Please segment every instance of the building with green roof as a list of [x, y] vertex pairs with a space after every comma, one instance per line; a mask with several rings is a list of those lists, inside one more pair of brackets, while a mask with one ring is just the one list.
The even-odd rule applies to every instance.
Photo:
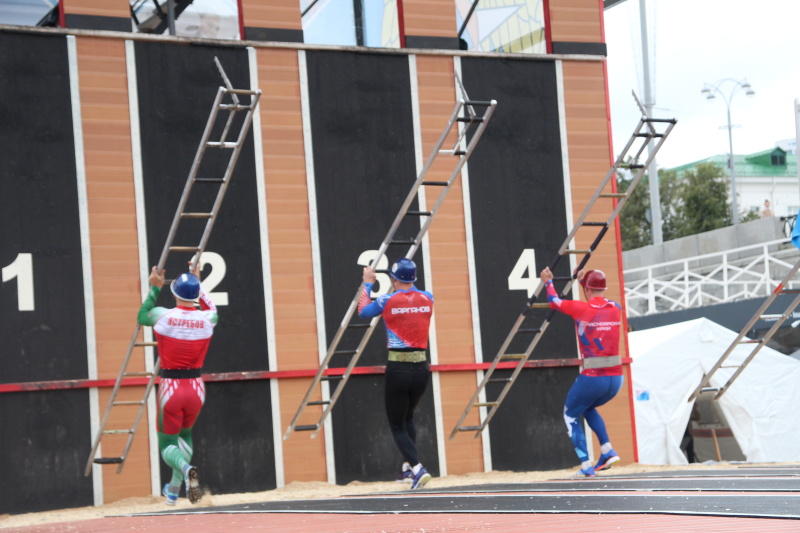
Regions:
[[[773, 216], [783, 216], [796, 215], [800, 209], [800, 176], [798, 178], [797, 155], [778, 146], [774, 148], [747, 155], [735, 155], [736, 187], [740, 212], [752, 211], [762, 213], [765, 205], [765, 201], [769, 201]], [[701, 163], [714, 163], [726, 170], [726, 175], [730, 175], [727, 154], [721, 154], [670, 169], [677, 172], [679, 176], [685, 171], [693, 169]]]

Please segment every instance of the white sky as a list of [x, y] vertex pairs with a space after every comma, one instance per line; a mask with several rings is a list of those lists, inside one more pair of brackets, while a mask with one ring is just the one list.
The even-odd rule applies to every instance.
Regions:
[[[646, 0], [648, 16], [655, 27], [650, 34], [650, 41], [655, 34], [655, 99], [654, 118], [678, 118], [678, 123], [658, 153], [657, 161], [660, 168], [670, 168], [729, 151], [725, 101], [719, 95], [713, 100], [707, 100], [700, 92], [705, 83], [715, 84], [726, 78], [749, 81], [756, 95], [748, 98], [740, 88], [731, 100], [731, 121], [733, 125], [733, 149], [735, 154], [748, 154], [772, 148], [777, 141], [796, 138], [794, 101], [800, 94], [800, 0]], [[641, 116], [631, 94], [633, 89], [642, 100], [644, 91], [641, 85], [641, 53], [638, 0], [628, 0], [604, 12], [608, 56], [607, 63], [615, 157], [625, 145]], [[727, 96], [734, 85], [728, 82], [720, 87]]]

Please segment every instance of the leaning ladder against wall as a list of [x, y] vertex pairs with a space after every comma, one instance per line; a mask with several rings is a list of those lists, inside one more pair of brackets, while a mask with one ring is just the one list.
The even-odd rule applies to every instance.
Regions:
[[[261, 94], [260, 90], [234, 89], [216, 57], [216, 64], [224, 81], [225, 87], [219, 87], [194, 160], [157, 267], [159, 271], [163, 269], [171, 252], [192, 254], [190, 270], [196, 267], [206, 246], [253, 118], [254, 113]], [[147, 404], [147, 400], [157, 378], [160, 365], [157, 358], [152, 371], [130, 372], [128, 367], [135, 349], [156, 347], [156, 342], [144, 342], [139, 340], [141, 325], [137, 324], [135, 328], [101, 423], [95, 437], [85, 470], [86, 477], [90, 474], [93, 464], [118, 464], [117, 473], [121, 472]], [[206, 176], [198, 177], [201, 162], [207, 149], [218, 150], [231, 150], [224, 176], [220, 178]], [[199, 244], [193, 246], [175, 245], [174, 241], [181, 221], [206, 221]], [[205, 212], [189, 212], [185, 211], [195, 185], [201, 188], [218, 187], [213, 205]], [[118, 429], [106, 429], [112, 409], [120, 406], [138, 406], [135, 417], [129, 426]], [[140, 400], [126, 401], [116, 399], [127, 378], [147, 378], [147, 382], [143, 396]], [[103, 436], [126, 436], [124, 448], [118, 456], [97, 457]], [[227, 140], [230, 133], [234, 134], [238, 126], [238, 134], [235, 140]], [[240, 97], [249, 97], [249, 103], [240, 102]]]
[[[404, 257], [411, 259], [415, 254], [435, 215], [481, 137], [498, 103], [494, 100], [484, 101], [470, 100], [458, 77], [456, 81], [462, 96], [455, 105], [448, 122], [405, 200], [389, 231], [370, 264], [377, 266], [390, 246], [410, 246]], [[358, 322], [356, 311], [363, 287], [363, 282], [359, 287], [295, 415], [285, 432], [284, 439], [288, 438], [292, 431], [311, 431], [312, 439], [316, 436], [342, 392], [373, 332], [380, 320], [380, 315], [369, 322]], [[455, 166], [447, 181], [432, 181], [424, 179], [438, 155], [455, 156]], [[426, 191], [439, 189], [439, 196], [430, 211], [408, 210], [421, 187]], [[421, 228], [415, 237], [409, 239], [397, 238], [396, 234], [401, 222], [407, 217], [420, 217]], [[322, 406], [322, 411], [313, 424], [298, 424], [306, 408], [312, 406]], [[338, 349], [343, 337], [347, 331], [354, 332], [361, 331], [360, 339], [354, 346]], [[453, 130], [457, 132], [457, 139], [450, 149], [442, 148]], [[346, 364], [345, 368], [331, 368], [330, 364], [335, 358], [338, 364]], [[322, 400], [310, 400], [319, 386]], [[329, 383], [335, 383], [335, 390], [330, 394]], [[375, 272], [389, 273], [379, 269]]]
[[[562, 258], [572, 255], [583, 255], [575, 272], [583, 269], [639, 182], [676, 123], [676, 119], [664, 119], [650, 118], [634, 93], [637, 103], [643, 115], [625, 147], [607, 173], [586, 207], [567, 236], [549, 267], [552, 271]], [[549, 325], [555, 311], [549, 307], [548, 300], [536, 301], [544, 286], [541, 281], [527, 303], [466, 406], [450, 435], [450, 440], [459, 432], [475, 431], [475, 439], [487, 427], [523, 368], [538, 366], [539, 361], [529, 361], [531, 354]], [[636, 172], [627, 189], [620, 193], [607, 193], [603, 192], [611, 180], [616, 179], [619, 168], [626, 168]], [[589, 249], [576, 249], [572, 247], [576, 235], [581, 228], [600, 228]], [[559, 293], [561, 299], [569, 294], [575, 280], [575, 274], [564, 277], [555, 276], [552, 282], [567, 282]], [[478, 426], [463, 424], [473, 408], [478, 408], [482, 420]], [[493, 400], [486, 400], [486, 388], [491, 383], [500, 387], [500, 391]], [[653, 146], [645, 163], [639, 165], [638, 160], [652, 142]], [[513, 370], [510, 377], [494, 377], [494, 371], [499, 370]], [[526, 342], [530, 342], [524, 351], [515, 353], [506, 351]], [[604, 199], [598, 209], [592, 210], [599, 199]]]

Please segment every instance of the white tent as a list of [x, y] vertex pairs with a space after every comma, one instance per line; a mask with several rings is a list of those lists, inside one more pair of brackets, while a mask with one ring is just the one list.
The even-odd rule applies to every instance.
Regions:
[[[695, 320], [629, 333], [629, 351], [634, 360], [632, 366], [636, 430], [640, 464], [687, 464], [687, 459], [679, 447], [690, 418], [692, 406], [688, 399], [707, 371], [711, 369], [739, 334], [704, 318]], [[717, 402], [748, 462], [800, 461], [800, 361], [764, 346], [743, 372]], [[745, 344], [737, 347], [727, 359], [726, 364], [740, 364], [752, 351], [754, 344]], [[722, 387], [736, 370], [722, 367], [712, 376], [710, 387]]]

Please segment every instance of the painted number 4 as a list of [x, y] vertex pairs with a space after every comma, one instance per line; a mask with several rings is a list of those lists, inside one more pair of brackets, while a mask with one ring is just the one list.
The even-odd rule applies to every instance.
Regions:
[[535, 260], [535, 253], [533, 249], [524, 249], [508, 277], [508, 286], [509, 290], [526, 290], [528, 299], [532, 296], [540, 281], [537, 272]]
[[2, 282], [6, 282], [15, 279], [17, 280], [17, 302], [19, 311], [33, 311], [35, 307], [34, 302], [33, 274], [32, 261], [32, 254], [28, 253], [19, 253], [11, 264], [2, 268]]

